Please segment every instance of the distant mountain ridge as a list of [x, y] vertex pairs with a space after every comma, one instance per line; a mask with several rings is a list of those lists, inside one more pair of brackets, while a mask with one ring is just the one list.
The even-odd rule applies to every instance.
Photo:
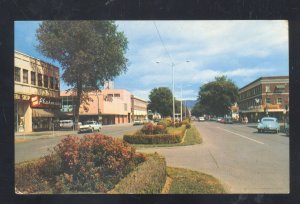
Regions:
[[[190, 109], [192, 109], [194, 105], [195, 105], [197, 101], [195, 100], [186, 100], [186, 106]], [[184, 103], [185, 105], [185, 102]]]

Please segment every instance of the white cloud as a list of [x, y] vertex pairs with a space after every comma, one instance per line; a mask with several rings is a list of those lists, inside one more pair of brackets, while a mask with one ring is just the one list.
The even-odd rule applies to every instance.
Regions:
[[151, 90], [149, 89], [143, 89], [145, 90], [141, 89], [134, 89], [136, 90], [131, 90], [131, 93], [135, 96], [139, 98], [143, 99], [147, 101], [149, 100], [149, 97], [148, 97], [150, 93]]

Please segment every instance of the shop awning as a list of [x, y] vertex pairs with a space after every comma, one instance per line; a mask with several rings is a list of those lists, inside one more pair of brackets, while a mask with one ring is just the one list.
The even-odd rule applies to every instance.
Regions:
[[44, 109], [32, 109], [32, 117], [53, 117], [57, 116], [59, 111], [58, 110]]

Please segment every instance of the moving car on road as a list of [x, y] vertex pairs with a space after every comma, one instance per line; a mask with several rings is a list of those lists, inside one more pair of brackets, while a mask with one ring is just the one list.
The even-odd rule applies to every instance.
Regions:
[[280, 127], [277, 121], [277, 118], [271, 117], [263, 117], [259, 122], [257, 126], [258, 131], [259, 133], [264, 132], [271, 132], [278, 133], [280, 128]]
[[79, 129], [79, 133], [84, 132], [91, 132], [98, 131], [98, 133], [101, 129], [102, 128], [102, 124], [99, 123], [95, 121], [88, 121], [83, 124], [85, 125], [80, 125]]
[[205, 118], [203, 117], [199, 117], [199, 121], [205, 121]]
[[141, 120], [134, 120], [133, 123], [133, 125], [143, 125], [145, 123]]

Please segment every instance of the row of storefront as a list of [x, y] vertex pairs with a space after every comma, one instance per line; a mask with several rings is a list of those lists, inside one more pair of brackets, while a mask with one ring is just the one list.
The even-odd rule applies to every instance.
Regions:
[[241, 121], [246, 116], [249, 122], [256, 122], [262, 118], [266, 116], [275, 117], [282, 123], [287, 121], [289, 117], [289, 76], [271, 76], [269, 77], [261, 77], [243, 87], [239, 91], [239, 98], [238, 102], [239, 110], [239, 117]]
[[[55, 123], [60, 120], [66, 119], [74, 121], [75, 97], [76, 93], [60, 91], [59, 72], [59, 68], [55, 66], [15, 50], [14, 85], [14, 104], [15, 132], [26, 132], [51, 130], [55, 127]], [[147, 101], [136, 97], [126, 90], [122, 89], [114, 89], [113, 82], [107, 82], [102, 90], [88, 93], [90, 100], [89, 104], [80, 106], [79, 111], [79, 121], [84, 122], [90, 120], [95, 120], [105, 125], [129, 123], [136, 118], [147, 118]]]

